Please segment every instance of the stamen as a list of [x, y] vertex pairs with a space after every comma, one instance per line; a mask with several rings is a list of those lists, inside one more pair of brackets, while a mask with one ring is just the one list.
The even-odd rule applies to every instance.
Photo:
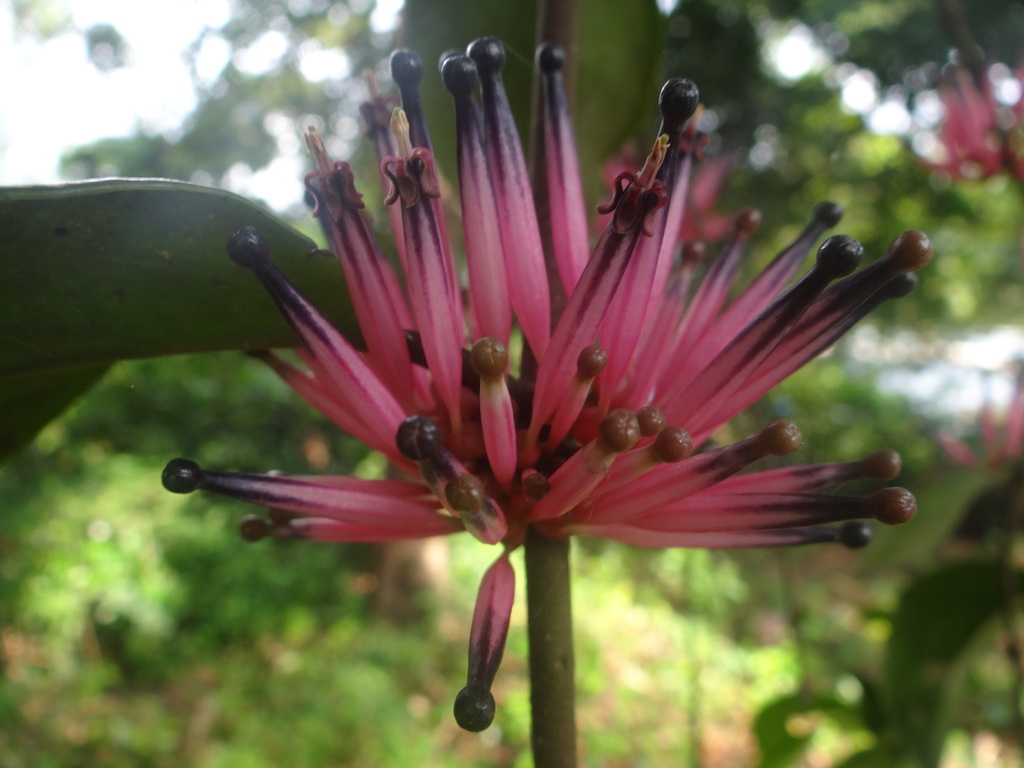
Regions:
[[319, 217], [327, 238], [343, 269], [356, 316], [369, 352], [368, 362], [407, 411], [413, 409], [413, 381], [410, 358], [404, 340], [404, 325], [410, 324], [410, 314], [396, 276], [373, 239], [360, 212], [363, 206], [354, 185], [351, 165], [343, 162], [331, 163], [318, 132], [311, 127], [306, 136], [307, 144], [316, 161], [318, 172], [307, 176], [307, 188], [317, 199], [319, 208], [323, 202], [330, 215]]
[[572, 455], [549, 479], [551, 489], [549, 494], [534, 506], [530, 514], [530, 521], [546, 520], [560, 516], [574, 507], [589, 495], [598, 484], [605, 478], [617, 455], [630, 450], [642, 436], [634, 413], [623, 410], [614, 410], [600, 422], [597, 438]]
[[[438, 392], [447, 409], [453, 434], [461, 431], [461, 377], [464, 336], [462, 313], [462, 298], [449, 245], [440, 228], [434, 206], [420, 203], [423, 197], [434, 197], [437, 193], [430, 152], [422, 147], [412, 148], [409, 142], [408, 125], [401, 110], [396, 110], [393, 120], [399, 152], [398, 158], [387, 158], [382, 169], [394, 182], [394, 191], [388, 202], [393, 203], [401, 196], [405, 251], [407, 256], [406, 277], [412, 310], [421, 336], [428, 366]], [[403, 152], [410, 153], [408, 159], [403, 157]]]
[[467, 676], [467, 684], [457, 696], [454, 707], [455, 717], [460, 727], [473, 732], [483, 731], [492, 723], [495, 711], [495, 702], [490, 690], [502, 658], [508, 632], [515, 591], [515, 574], [506, 552], [489, 569], [482, 579], [475, 606], [470, 637]]
[[632, 519], [630, 524], [651, 530], [680, 533], [733, 532], [805, 527], [862, 518], [873, 518], [887, 525], [900, 525], [911, 519], [917, 510], [913, 495], [901, 488], [886, 488], [866, 497], [817, 494], [757, 493], [721, 495], [712, 493], [699, 493], [661, 508], [656, 513]]
[[523, 333], [535, 357], [541, 361], [546, 353], [551, 330], [551, 310], [546, 268], [534, 201], [521, 145], [501, 76], [505, 59], [504, 48], [497, 38], [489, 37], [476, 40], [468, 48], [468, 54], [476, 64], [481, 81], [487, 149], [489, 154], [511, 301]]
[[729, 399], [728, 408], [722, 406], [710, 421], [721, 419], [724, 413], [732, 414], [754, 402], [766, 392], [833, 344], [851, 328], [884, 301], [904, 297], [916, 286], [916, 276], [907, 270], [920, 269], [930, 261], [932, 252], [928, 238], [919, 232], [909, 231], [897, 238], [883, 259], [826, 289], [763, 362], [755, 374]]
[[424, 416], [415, 416], [407, 418], [398, 429], [395, 441], [402, 455], [416, 462], [420, 473], [438, 501], [454, 516], [461, 519], [467, 530], [479, 540], [494, 545], [503, 539], [508, 529], [504, 513], [499, 505], [491, 497], [486, 495], [481, 481], [470, 473], [462, 463], [444, 446], [439, 429], [433, 420]]
[[694, 346], [688, 359], [700, 361], [709, 359], [732, 337], [751, 321], [760, 312], [765, 309], [772, 300], [793, 277], [815, 241], [828, 229], [835, 226], [842, 218], [843, 208], [835, 203], [823, 202], [816, 207], [811, 221], [797, 239], [788, 247], [779, 253], [772, 261], [722, 314]]
[[731, 340], [691, 382], [677, 390], [663, 407], [670, 421], [687, 425], [698, 444], [714, 429], [710, 419], [716, 408], [741, 387], [830, 282], [853, 271], [863, 257], [863, 247], [856, 241], [843, 235], [829, 238], [819, 249], [816, 263], [802, 279], [765, 309]]
[[458, 167], [463, 224], [471, 300], [472, 328], [474, 337], [492, 337], [506, 345], [509, 339], [512, 313], [499, 220], [485, 147], [479, 106], [472, 97], [479, 83], [475, 64], [466, 56], [455, 54], [445, 59], [442, 66], [442, 75], [446, 86], [454, 98], [456, 111]]
[[693, 452], [693, 444], [689, 433], [679, 427], [667, 427], [658, 432], [653, 443], [629, 452], [620, 457], [609, 471], [607, 479], [591, 494], [590, 499], [597, 499], [602, 495], [631, 483], [649, 471], [663, 464], [671, 464], [680, 462], [690, 457]]
[[584, 406], [590, 393], [593, 381], [606, 367], [608, 358], [606, 352], [599, 347], [591, 345], [582, 349], [577, 358], [577, 371], [563, 398], [557, 407], [553, 416], [547, 442], [548, 450], [553, 450], [568, 434]]
[[858, 478], [868, 478], [880, 480], [892, 480], [900, 473], [901, 461], [899, 454], [890, 450], [880, 450], [859, 461], [786, 467], [727, 478], [707, 491], [720, 494], [757, 492], [792, 493], [804, 493], [829, 487]]
[[251, 270], [257, 276], [300, 339], [328, 374], [332, 385], [350, 409], [353, 423], [361, 426], [351, 434], [374, 447], [385, 450], [392, 443], [394, 432], [405, 414], [392, 394], [349, 343], [290, 282], [270, 259], [269, 247], [259, 231], [247, 226], [235, 234], [228, 243], [228, 255], [238, 264]]
[[759, 531], [718, 532], [704, 533], [653, 531], [628, 524], [594, 525], [575, 523], [565, 527], [565, 533], [576, 535], [588, 535], [640, 547], [660, 549], [680, 547], [706, 549], [733, 549], [794, 546], [830, 542], [839, 542], [850, 548], [864, 547], [870, 540], [870, 528], [859, 522], [849, 522], [839, 526], [815, 526], [791, 529], [775, 529]]
[[188, 493], [198, 490], [211, 491], [243, 501], [284, 510], [300, 515], [323, 518], [356, 525], [395, 529], [435, 526], [438, 516], [437, 503], [424, 494], [424, 489], [419, 484], [396, 480], [368, 480], [349, 477], [319, 478], [315, 481], [279, 475], [216, 472], [202, 469], [194, 461], [175, 459], [168, 463], [163, 474], [164, 487], [175, 493]]
[[471, 356], [472, 367], [480, 375], [480, 412], [485, 447], [492, 471], [499, 484], [506, 489], [510, 488], [514, 479], [517, 460], [517, 445], [513, 406], [506, 382], [505, 376], [508, 366], [508, 354], [504, 345], [496, 339], [485, 337], [474, 344]]
[[555, 261], [565, 296], [570, 295], [585, 267], [589, 256], [589, 239], [585, 205], [571, 119], [564, 91], [562, 73], [565, 57], [564, 48], [547, 42], [537, 49], [536, 62], [541, 74], [542, 95], [541, 100], [544, 131], [543, 158], [539, 165], [544, 170], [547, 187], [547, 224], [550, 231]]
[[800, 432], [791, 421], [779, 420], [769, 424], [756, 436], [727, 446], [706, 451], [673, 464], [660, 464], [621, 488], [611, 490], [573, 513], [573, 521], [600, 524], [625, 522], [649, 513], [671, 502], [684, 499], [735, 474], [755, 461], [769, 455], [786, 455], [798, 449], [802, 443]]
[[396, 107], [392, 113], [390, 124], [390, 128], [396, 142], [397, 157], [408, 160], [412, 158], [413, 152], [413, 146], [410, 135], [410, 128], [407, 116], [404, 110]]

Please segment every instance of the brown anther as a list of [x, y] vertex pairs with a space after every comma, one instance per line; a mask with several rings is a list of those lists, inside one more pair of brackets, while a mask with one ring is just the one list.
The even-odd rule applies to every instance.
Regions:
[[255, 542], [265, 538], [271, 535], [271, 527], [267, 520], [257, 515], [247, 515], [239, 522], [239, 531], [242, 538], [248, 542]]
[[666, 428], [659, 432], [651, 448], [654, 454], [662, 463], [673, 463], [681, 461], [692, 455], [693, 447], [691, 436], [685, 429], [676, 426]]
[[898, 236], [890, 246], [886, 258], [896, 272], [916, 271], [927, 265], [933, 257], [933, 249], [928, 236], [918, 230], [909, 230]]
[[482, 379], [495, 379], [501, 377], [505, 372], [508, 365], [508, 353], [505, 345], [493, 337], [485, 337], [474, 343], [471, 353], [471, 363], [474, 370]]
[[758, 209], [750, 208], [746, 208], [739, 212], [736, 218], [735, 226], [739, 234], [748, 237], [752, 236], [760, 227], [762, 222], [762, 214]]
[[460, 513], [476, 513], [481, 509], [484, 503], [485, 493], [483, 484], [476, 476], [469, 474], [463, 474], [452, 478], [445, 486], [445, 495], [449, 506], [454, 510]]
[[615, 409], [608, 413], [600, 422], [598, 428], [598, 440], [602, 449], [609, 453], [619, 453], [629, 450], [637, 443], [641, 436], [639, 424], [634, 413], [624, 409]]
[[539, 501], [546, 497], [550, 491], [550, 485], [547, 477], [543, 474], [535, 470], [525, 470], [522, 475], [522, 490], [527, 499], [534, 501]]
[[887, 525], [900, 525], [910, 520], [916, 514], [916, 501], [914, 497], [908, 490], [896, 487], [880, 490], [870, 495], [867, 500], [872, 516], [880, 522]]
[[706, 254], [706, 248], [704, 243], [699, 241], [688, 242], [683, 246], [681, 259], [683, 266], [693, 267], [697, 263], [703, 260]]
[[768, 455], [781, 456], [788, 455], [799, 449], [802, 444], [802, 436], [797, 426], [790, 420], [777, 420], [767, 425], [758, 436], [757, 441], [758, 447]]
[[594, 379], [603, 371], [607, 364], [608, 360], [607, 353], [598, 346], [592, 345], [583, 349], [578, 356], [577, 361], [577, 376], [582, 380], [588, 381]]
[[636, 412], [636, 416], [642, 436], [649, 437], [656, 435], [665, 428], [666, 420], [664, 414], [661, 409], [653, 405], [648, 405], [641, 408]]
[[884, 449], [875, 452], [856, 463], [857, 471], [864, 477], [882, 480], [892, 480], [898, 475], [901, 469], [901, 456], [893, 450]]

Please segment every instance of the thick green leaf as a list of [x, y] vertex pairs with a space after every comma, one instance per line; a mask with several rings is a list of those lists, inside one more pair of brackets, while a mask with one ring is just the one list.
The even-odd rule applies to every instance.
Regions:
[[785, 768], [795, 763], [810, 745], [813, 731], [795, 733], [789, 727], [790, 719], [795, 716], [819, 713], [848, 723], [852, 729], [860, 719], [855, 708], [831, 696], [808, 696], [800, 693], [784, 696], [769, 703], [757, 714], [753, 726], [753, 731], [761, 756], [758, 768]]
[[0, 401], [5, 407], [0, 426], [0, 458], [18, 448], [99, 377], [109, 364], [119, 359], [225, 349], [255, 349], [296, 344], [291, 331], [256, 278], [230, 261], [224, 250], [229, 236], [243, 226], [254, 225], [265, 234], [276, 262], [344, 331], [354, 329], [340, 269], [334, 259], [317, 250], [314, 243], [264, 210], [231, 193], [177, 182], [121, 179], [56, 186], [0, 189], [0, 288], [5, 296], [0, 306]]
[[[965, 561], [946, 566], [919, 579], [904, 592], [893, 622], [893, 630], [888, 644], [884, 684], [888, 718], [900, 734], [905, 749], [922, 768], [937, 766], [956, 705], [965, 666], [970, 657], [973, 642], [997, 614], [1001, 603], [1000, 571], [996, 563], [984, 561]], [[1024, 574], [1018, 574], [1017, 591], [1024, 589]]]
[[[595, 188], [602, 162], [645, 128], [656, 128], [661, 54], [664, 48], [667, 21], [653, 0], [588, 0], [582, 3], [575, 124], [581, 165], [589, 191]], [[448, 0], [406, 0], [403, 43], [418, 51], [424, 61], [423, 95], [435, 149], [444, 170], [454, 174], [454, 116], [449, 94], [445, 90], [436, 69], [440, 54], [453, 48], [461, 49], [478, 37], [495, 34], [504, 42], [508, 58], [502, 75], [522, 137], [527, 137], [532, 83], [536, 10], [536, 0], [512, 0], [500, 3], [467, 3]]]
[[11, 374], [0, 378], [0, 411], [4, 416], [0, 423], [0, 462], [33, 438], [38, 431], [59, 414], [83, 392], [94, 384], [107, 371], [107, 366], [100, 365], [76, 369], [68, 369], [57, 371], [40, 371], [18, 374]]
[[212, 350], [265, 348], [295, 344], [291, 332], [256, 278], [226, 257], [225, 243], [237, 229], [250, 224], [262, 230], [280, 267], [346, 330], [355, 325], [345, 312], [347, 305], [340, 270], [333, 259], [316, 250], [313, 242], [257, 206], [227, 192], [177, 182], [121, 179], [46, 187], [0, 189], [0, 283], [6, 300], [0, 308], [0, 374], [101, 365], [120, 359]]

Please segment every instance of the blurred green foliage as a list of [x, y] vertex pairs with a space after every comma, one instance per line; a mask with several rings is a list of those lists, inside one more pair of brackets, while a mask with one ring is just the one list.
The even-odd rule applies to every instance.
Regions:
[[[182, 499], [163, 492], [157, 478], [167, 459], [184, 454], [206, 465], [248, 471], [330, 472], [373, 471], [364, 451], [300, 403], [268, 371], [237, 353], [118, 363], [87, 396], [0, 469], [0, 766], [46, 766], [528, 766], [529, 716], [522, 609], [517, 605], [507, 657], [495, 688], [501, 711], [495, 728], [479, 736], [459, 732], [450, 719], [451, 696], [460, 688], [473, 593], [491, 554], [467, 541], [450, 543], [447, 587], [427, 596], [427, 615], [413, 627], [397, 628], [372, 613], [374, 549], [274, 541], [244, 546], [234, 530], [244, 506], [206, 496]], [[886, 696], [886, 685], [927, 683], [930, 702], [947, 704], [946, 674], [958, 673], [956, 706], [929, 721], [948, 765], [1014, 766], [1009, 662], [991, 638], [991, 611], [962, 616], [960, 642], [923, 673], [912, 663], [931, 637], [942, 637], [942, 579], [971, 588], [947, 537], [963, 507], [990, 478], [948, 470], [930, 439], [932, 413], [874, 385], [883, 365], [855, 358], [843, 345], [779, 387], [732, 427], [742, 437], [771, 417], [795, 417], [807, 438], [800, 461], [853, 460], [883, 445], [901, 450], [906, 470], [900, 481], [920, 494], [923, 512], [914, 525], [884, 532], [863, 555], [828, 548], [803, 552], [651, 552], [581, 541], [574, 562], [580, 720], [586, 766], [859, 766], [936, 765], [936, 747], [915, 763]], [[880, 94], [902, 98], [910, 109], [936, 85], [955, 41], [925, 0], [772, 0], [764, 2], [684, 0], [664, 19], [646, 2], [628, 26], [614, 27], [596, 50], [627, 37], [634, 59], [611, 57], [593, 99], [583, 90], [584, 167], [592, 179], [620, 139], [649, 140], [659, 55], [664, 73], [695, 78], [718, 122], [709, 150], [736, 158], [718, 211], [756, 204], [766, 217], [752, 244], [749, 269], [756, 269], [798, 232], [816, 202], [832, 198], [848, 209], [841, 230], [859, 238], [876, 257], [903, 228], [925, 229], [939, 254], [912, 298], [884, 306], [871, 321], [884, 339], [900, 331], [918, 342], [938, 343], [1022, 319], [1019, 250], [1021, 191], [1007, 178], [965, 183], [936, 178], [912, 155], [908, 138], [874, 134], [842, 103], [837, 71], [851, 67], [873, 73]], [[67, 157], [68, 174], [162, 176], [217, 184], [235, 164], [264, 168], [278, 147], [261, 114], [345, 129], [362, 91], [353, 81], [305, 82], [298, 54], [304, 41], [346, 51], [353, 72], [372, 68], [386, 87], [386, 69], [378, 66], [392, 39], [369, 31], [370, 4], [313, 2], [245, 2], [219, 35], [240, 51], [268, 28], [287, 29], [293, 47], [272, 71], [249, 76], [230, 63], [215, 82], [204, 84], [197, 110], [175, 136], [141, 134], [77, 149]], [[429, 51], [464, 45], [492, 17], [441, 12], [457, 3], [410, 0], [403, 40]], [[1014, 65], [1024, 24], [1022, 3], [985, 0], [962, 8], [977, 40], [993, 58]], [[788, 82], [768, 62], [766, 39], [801, 23], [830, 57], [825, 68]], [[59, 3], [14, 3], [18, 18], [40, 36], [69, 28]], [[125, 44], [114, 20], [88, 37], [110, 49], [105, 66], [118, 67]], [[521, 39], [531, 34], [533, 3], [505, 3]], [[618, 90], [633, 98], [604, 124], [599, 109]], [[913, 596], [938, 608], [938, 619], [907, 618]], [[529, 44], [514, 45], [512, 69], [527, 72]], [[975, 745], [985, 737], [1003, 750], [982, 764]], [[449, 109], [447, 93], [436, 91], [430, 107], [439, 114]], [[612, 13], [622, 3], [598, 3], [583, 12]], [[767, 161], [753, 162], [754, 145], [769, 150]], [[513, 92], [523, 115], [527, 87]], [[363, 184], [373, 211], [374, 184]]]

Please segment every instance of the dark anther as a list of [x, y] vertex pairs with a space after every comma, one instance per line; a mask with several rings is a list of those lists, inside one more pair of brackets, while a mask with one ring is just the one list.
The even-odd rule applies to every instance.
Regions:
[[168, 491], [181, 494], [190, 493], [198, 489], [203, 476], [203, 471], [197, 463], [183, 458], [176, 458], [167, 464], [162, 474], [162, 483]]
[[455, 53], [444, 60], [441, 65], [441, 73], [445, 86], [453, 96], [464, 98], [473, 94], [480, 84], [476, 66], [470, 57], [461, 54]]
[[432, 458], [441, 446], [441, 434], [435, 422], [430, 418], [423, 416], [412, 416], [405, 419], [400, 425], [397, 432], [396, 443], [399, 452], [405, 457], [413, 461], [423, 461]]
[[477, 65], [481, 74], [486, 76], [499, 73], [505, 65], [505, 49], [499, 38], [490, 36], [477, 39], [468, 46], [467, 52], [470, 57]]
[[903, 298], [913, 291], [918, 282], [918, 275], [913, 272], [906, 272], [891, 279], [880, 289], [877, 295], [879, 301]]
[[455, 700], [453, 711], [458, 725], [465, 730], [472, 732], [479, 732], [484, 730], [492, 724], [495, 714], [495, 701], [490, 691], [478, 686], [467, 686], [460, 691]]
[[842, 234], [828, 238], [819, 248], [817, 256], [817, 265], [834, 278], [845, 276], [857, 269], [863, 259], [864, 247], [856, 240]]
[[563, 68], [565, 60], [565, 51], [563, 47], [554, 43], [543, 43], [537, 48], [536, 55], [536, 61], [542, 73], [548, 74], [559, 71]]
[[269, 257], [269, 247], [262, 235], [255, 227], [247, 226], [236, 232], [229, 240], [227, 246], [228, 255], [238, 265], [248, 269], [252, 269], [267, 261]]
[[813, 216], [814, 221], [818, 222], [825, 226], [830, 228], [836, 226], [839, 222], [844, 214], [844, 210], [842, 206], [833, 202], [826, 201], [817, 205], [814, 211]]
[[398, 84], [401, 89], [416, 88], [422, 80], [423, 70], [422, 60], [416, 52], [408, 49], [397, 49], [390, 56], [390, 67], [393, 80]]
[[694, 114], [699, 103], [699, 91], [697, 87], [692, 81], [685, 79], [670, 79], [664, 84], [659, 96], [659, 106], [663, 120], [667, 127], [679, 127]]
[[257, 515], [247, 515], [239, 522], [239, 532], [243, 540], [250, 542], [255, 542], [265, 538], [271, 535], [271, 527], [267, 520]]
[[450, 48], [440, 54], [438, 61], [438, 72], [442, 74], [444, 65], [449, 58], [465, 55], [463, 51], [454, 48]]
[[838, 533], [838, 541], [845, 546], [851, 549], [860, 549], [865, 547], [870, 543], [873, 534], [871, 528], [866, 524], [860, 521], [849, 521], [840, 526]]

